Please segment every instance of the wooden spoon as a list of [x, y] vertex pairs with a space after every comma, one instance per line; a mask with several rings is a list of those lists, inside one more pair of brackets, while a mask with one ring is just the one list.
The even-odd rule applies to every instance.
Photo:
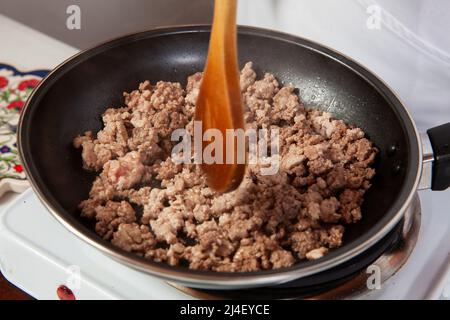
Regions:
[[[223, 141], [223, 164], [218, 163], [208, 164], [202, 163], [202, 168], [207, 176], [207, 182], [210, 187], [220, 192], [229, 191], [237, 187], [242, 180], [245, 170], [245, 164], [238, 163], [237, 140], [234, 139], [234, 160], [226, 162], [226, 129], [244, 129], [243, 111], [241, 98], [238, 63], [237, 58], [237, 35], [236, 16], [237, 0], [215, 0], [214, 17], [207, 61], [196, 107], [195, 120], [202, 121], [202, 135], [208, 129], [218, 129], [222, 133]], [[204, 149], [210, 142], [205, 140], [202, 145], [202, 155]], [[233, 143], [233, 141], [227, 141], [227, 143]]]

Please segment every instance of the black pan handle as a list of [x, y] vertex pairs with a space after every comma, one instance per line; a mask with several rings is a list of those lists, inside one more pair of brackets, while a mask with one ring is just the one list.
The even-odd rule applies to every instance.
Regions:
[[427, 132], [432, 149], [434, 159], [432, 162], [431, 190], [441, 191], [447, 189], [450, 185], [450, 123], [448, 123], [431, 129], [430, 128]]

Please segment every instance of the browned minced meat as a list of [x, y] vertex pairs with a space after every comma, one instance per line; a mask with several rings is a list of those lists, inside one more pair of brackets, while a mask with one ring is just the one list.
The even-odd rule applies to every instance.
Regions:
[[174, 143], [169, 140], [174, 129], [186, 127], [191, 133], [195, 105], [203, 74], [197, 73], [189, 77], [185, 90], [179, 83], [159, 82], [152, 86], [147, 80], [141, 84], [138, 90], [125, 94], [125, 107], [107, 109], [103, 116], [104, 128], [96, 134], [88, 132], [74, 139], [74, 146], [81, 149], [84, 168], [98, 173], [87, 200], [80, 204], [81, 215], [95, 221], [98, 234], [118, 247], [156, 261], [173, 265], [184, 264], [193, 269], [240, 272], [288, 267], [302, 259], [318, 259], [342, 244], [344, 226], [360, 220], [363, 197], [375, 172], [371, 166], [378, 151], [360, 129], [331, 118], [330, 114], [303, 107], [292, 85], [281, 86], [273, 75], [267, 74], [258, 81], [251, 63], [247, 63], [241, 73], [241, 85], [247, 125], [253, 129], [279, 127], [281, 164], [277, 175], [263, 176], [258, 165], [249, 165], [244, 179], [238, 189], [229, 193], [217, 194], [206, 185], [204, 176], [197, 166], [190, 164], [175, 164], [169, 156]]

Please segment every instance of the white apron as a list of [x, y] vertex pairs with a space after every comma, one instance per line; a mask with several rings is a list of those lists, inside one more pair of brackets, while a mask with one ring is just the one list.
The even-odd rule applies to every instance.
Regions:
[[240, 0], [238, 18], [239, 24], [259, 26], [278, 30], [305, 37], [332, 47], [357, 60], [385, 80], [394, 90], [412, 113], [420, 130], [425, 130], [430, 127], [450, 121], [450, 0]]

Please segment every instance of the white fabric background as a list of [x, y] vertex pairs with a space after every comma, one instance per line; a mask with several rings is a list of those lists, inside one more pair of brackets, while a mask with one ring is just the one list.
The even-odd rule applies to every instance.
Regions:
[[[450, 0], [240, 0], [238, 18], [240, 24], [252, 25], [275, 29], [312, 39], [332, 47], [354, 58], [383, 78], [399, 95], [413, 115], [420, 130], [425, 130], [430, 127], [450, 121]], [[369, 15], [366, 11], [370, 4], [377, 4], [383, 9], [381, 30], [369, 30], [366, 23]]]

